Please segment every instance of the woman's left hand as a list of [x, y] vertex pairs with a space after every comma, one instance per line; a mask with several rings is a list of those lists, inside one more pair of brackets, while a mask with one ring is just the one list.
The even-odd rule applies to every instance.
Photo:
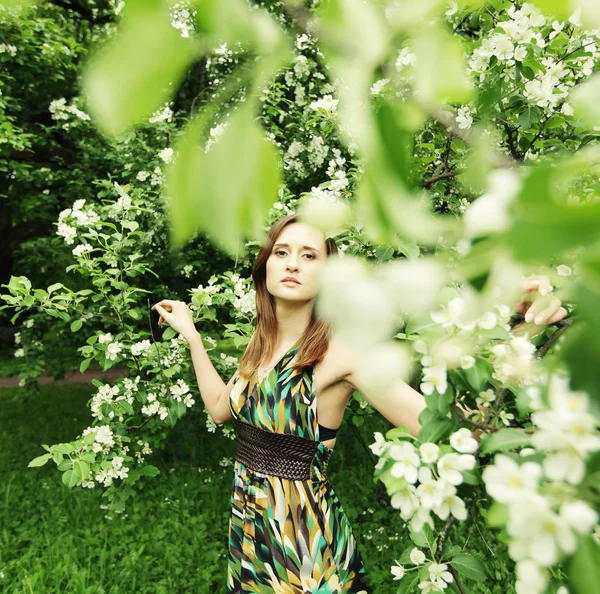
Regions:
[[567, 310], [563, 307], [560, 299], [552, 295], [550, 281], [548, 277], [544, 275], [533, 275], [526, 278], [522, 287], [525, 292], [522, 296], [519, 303], [516, 307], [517, 312], [524, 314], [525, 321], [515, 326], [512, 330], [512, 334], [519, 334], [526, 331], [531, 337], [541, 331], [541, 327], [546, 325], [553, 324], [563, 319], [567, 316]]

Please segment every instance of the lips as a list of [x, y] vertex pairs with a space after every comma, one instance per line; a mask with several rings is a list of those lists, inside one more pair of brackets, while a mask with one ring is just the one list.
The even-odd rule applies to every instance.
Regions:
[[296, 284], [300, 284], [300, 282], [296, 279], [292, 277], [286, 277], [280, 282], [292, 281], [290, 282], [295, 282]]

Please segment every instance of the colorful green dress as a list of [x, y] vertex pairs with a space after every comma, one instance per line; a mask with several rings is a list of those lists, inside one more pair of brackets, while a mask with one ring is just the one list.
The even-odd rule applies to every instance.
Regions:
[[233, 418], [265, 430], [303, 437], [318, 442], [318, 448], [311, 465], [310, 480], [291, 480], [258, 472], [236, 460], [230, 502], [232, 508], [229, 523], [227, 593], [249, 592], [264, 594], [367, 594], [365, 571], [348, 518], [326, 476], [326, 468], [333, 450], [319, 442], [319, 429], [313, 377], [314, 367], [300, 371], [291, 369], [299, 341], [280, 360], [259, 384], [257, 372], [250, 380], [236, 376], [230, 395], [229, 404]]

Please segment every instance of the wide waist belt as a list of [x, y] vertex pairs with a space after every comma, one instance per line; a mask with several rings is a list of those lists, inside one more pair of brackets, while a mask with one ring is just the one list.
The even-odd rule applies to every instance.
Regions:
[[315, 454], [318, 450], [318, 442], [298, 436], [278, 433], [262, 429], [238, 420], [234, 420], [238, 438], [237, 445], [236, 460], [256, 471], [271, 475], [293, 480], [309, 480], [311, 464]]

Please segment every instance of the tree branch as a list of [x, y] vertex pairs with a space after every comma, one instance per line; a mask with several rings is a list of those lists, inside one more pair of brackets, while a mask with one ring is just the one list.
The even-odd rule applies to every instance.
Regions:
[[434, 184], [440, 180], [452, 178], [462, 173], [455, 170], [451, 171], [446, 171], [437, 175], [435, 175], [428, 179], [424, 180], [423, 184], [425, 188], [430, 188]]
[[570, 317], [562, 320], [557, 323], [558, 328], [549, 338], [538, 350], [536, 353], [536, 357], [540, 359], [545, 356], [548, 351], [558, 340], [567, 329], [579, 320], [577, 317]]

